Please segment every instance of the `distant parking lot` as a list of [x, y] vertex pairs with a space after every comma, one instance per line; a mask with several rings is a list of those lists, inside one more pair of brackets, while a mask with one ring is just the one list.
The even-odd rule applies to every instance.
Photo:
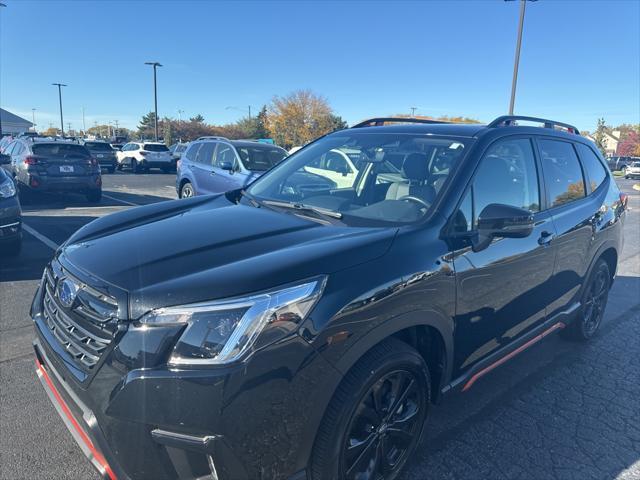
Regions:
[[[609, 479], [640, 480], [640, 249], [640, 192], [632, 189], [633, 180], [617, 179], [621, 189], [630, 196], [625, 245], [602, 330], [597, 339], [588, 345], [580, 345], [553, 338], [530, 349], [479, 382], [471, 392], [434, 408], [423, 447], [409, 465], [402, 479]], [[23, 205], [25, 230], [23, 250], [19, 257], [0, 259], [0, 458], [0, 479], [42, 478], [71, 479], [98, 478], [72, 440], [35, 377], [31, 341], [34, 332], [28, 314], [30, 302], [45, 265], [56, 247], [83, 225], [98, 217], [132, 207], [176, 198], [174, 174], [151, 173], [138, 175], [120, 172], [103, 176], [103, 198], [99, 204], [88, 204], [83, 196], [36, 196]]]

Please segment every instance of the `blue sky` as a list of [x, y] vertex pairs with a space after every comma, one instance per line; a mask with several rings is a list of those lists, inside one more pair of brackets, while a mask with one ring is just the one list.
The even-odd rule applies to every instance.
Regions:
[[[39, 128], [59, 124], [56, 81], [70, 85], [63, 91], [65, 122], [81, 129], [84, 106], [87, 126], [119, 119], [120, 126], [135, 127], [141, 115], [153, 109], [151, 68], [143, 63], [154, 59], [165, 66], [158, 70], [159, 115], [178, 118], [178, 109], [184, 110], [183, 118], [200, 113], [211, 123], [226, 123], [242, 116], [242, 111], [224, 108], [251, 105], [256, 111], [274, 96], [305, 87], [325, 96], [337, 113], [351, 123], [370, 116], [407, 113], [413, 105], [423, 115], [467, 115], [487, 122], [508, 109], [519, 4], [500, 0], [456, 1], [263, 2], [163, 1], [58, 1], [2, 0], [8, 7], [0, 9], [0, 106], [30, 119], [34, 107]], [[581, 129], [593, 129], [598, 117], [604, 117], [608, 123], [640, 122], [640, 0], [540, 0], [527, 6], [515, 113], [544, 116], [576, 124]]]

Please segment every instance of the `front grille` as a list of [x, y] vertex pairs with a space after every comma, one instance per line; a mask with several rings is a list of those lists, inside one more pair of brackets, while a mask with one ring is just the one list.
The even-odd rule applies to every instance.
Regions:
[[[116, 300], [99, 292], [62, 271], [53, 273], [48, 267], [45, 271], [44, 285], [43, 306], [42, 310], [47, 326], [57, 341], [71, 357], [78, 367], [87, 372], [91, 372], [113, 340], [118, 313], [118, 308]], [[63, 305], [60, 295], [60, 287], [62, 282], [68, 282], [77, 287], [71, 299], [68, 306]]]

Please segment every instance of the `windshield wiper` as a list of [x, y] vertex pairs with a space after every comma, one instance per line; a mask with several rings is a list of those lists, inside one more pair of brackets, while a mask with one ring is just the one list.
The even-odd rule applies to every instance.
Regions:
[[271, 206], [290, 209], [301, 211], [313, 212], [321, 215], [339, 219], [343, 217], [342, 213], [338, 212], [328, 209], [305, 204], [301, 203], [281, 201], [269, 200], [262, 200], [262, 203], [266, 205]]

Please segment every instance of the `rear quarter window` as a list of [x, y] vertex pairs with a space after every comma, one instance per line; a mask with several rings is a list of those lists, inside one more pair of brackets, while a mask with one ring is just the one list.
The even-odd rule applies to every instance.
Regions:
[[545, 185], [546, 185], [550, 207], [557, 207], [584, 198], [586, 194], [582, 169], [575, 150], [571, 143], [564, 141], [540, 139], [539, 143], [541, 154]]
[[585, 171], [589, 180], [591, 191], [595, 191], [605, 180], [607, 176], [605, 168], [591, 148], [583, 144], [576, 144], [577, 149]]

